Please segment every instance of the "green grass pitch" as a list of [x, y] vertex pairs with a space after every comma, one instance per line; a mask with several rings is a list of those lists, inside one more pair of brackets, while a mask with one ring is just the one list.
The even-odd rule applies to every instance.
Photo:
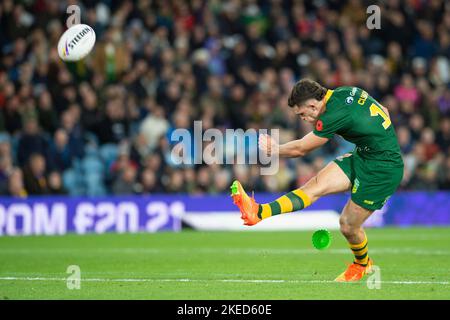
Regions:
[[[381, 287], [369, 289], [366, 281], [345, 284], [332, 282], [334, 278], [345, 269], [352, 256], [343, 237], [336, 231], [332, 232], [332, 244], [327, 250], [319, 251], [312, 247], [311, 238], [313, 231], [290, 232], [193, 232], [142, 234], [73, 235], [46, 237], [0, 237], [0, 299], [244, 299], [450, 299], [450, 228], [368, 229], [369, 251], [380, 271]], [[81, 288], [69, 291], [66, 284], [68, 265], [79, 265], [81, 272]]]

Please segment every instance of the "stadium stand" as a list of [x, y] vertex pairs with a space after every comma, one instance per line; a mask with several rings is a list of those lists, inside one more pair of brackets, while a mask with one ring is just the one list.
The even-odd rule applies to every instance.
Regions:
[[282, 0], [212, 1], [196, 0], [80, 1], [82, 22], [93, 26], [97, 36], [96, 46], [88, 58], [76, 63], [64, 63], [58, 57], [56, 50], [58, 38], [65, 29], [67, 2], [52, 0], [20, 1], [4, 0], [0, 5], [0, 194], [21, 197], [38, 194], [101, 195], [110, 194], [185, 193], [226, 193], [234, 176], [255, 191], [285, 191], [301, 185], [328, 161], [349, 150], [352, 146], [337, 137], [320, 150], [302, 159], [283, 160], [277, 176], [263, 177], [251, 166], [212, 165], [176, 166], [170, 160], [170, 134], [177, 128], [192, 129], [194, 120], [203, 120], [203, 128], [280, 128], [282, 142], [303, 136], [312, 128], [296, 119], [287, 104], [287, 97], [293, 84], [300, 78], [310, 77], [330, 88], [346, 85], [362, 87], [390, 110], [404, 156], [405, 172], [401, 190], [433, 190], [450, 188], [450, 5], [444, 0], [434, 0], [427, 6], [420, 0], [391, 0], [381, 2], [381, 30], [369, 30], [366, 26], [366, 3], [362, 1], [286, 1]]

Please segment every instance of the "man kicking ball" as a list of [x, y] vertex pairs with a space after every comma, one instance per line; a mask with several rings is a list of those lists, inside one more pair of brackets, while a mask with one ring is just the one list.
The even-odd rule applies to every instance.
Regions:
[[231, 187], [233, 200], [240, 210], [244, 224], [250, 226], [272, 216], [304, 209], [325, 195], [351, 190], [351, 197], [346, 204], [340, 217], [340, 230], [347, 240], [354, 255], [354, 262], [340, 275], [334, 280], [340, 282], [357, 281], [370, 271], [372, 261], [369, 257], [367, 237], [362, 227], [365, 220], [376, 210], [381, 208], [398, 187], [403, 177], [403, 162], [395, 132], [387, 109], [382, 106], [365, 91], [356, 87], [340, 87], [333, 90], [326, 89], [316, 82], [308, 79], [302, 79], [294, 85], [287, 103], [301, 119], [314, 124], [315, 129], [301, 139], [279, 145], [269, 135], [260, 135], [258, 147], [268, 154], [283, 157], [301, 157], [326, 143], [335, 133], [357, 146], [353, 151], [338, 158], [329, 164], [303, 186], [286, 194], [270, 203], [260, 204], [248, 196], [239, 181], [234, 181]]

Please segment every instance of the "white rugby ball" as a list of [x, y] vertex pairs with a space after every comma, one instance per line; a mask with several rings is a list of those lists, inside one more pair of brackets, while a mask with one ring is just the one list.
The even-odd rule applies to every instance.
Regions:
[[63, 61], [77, 61], [82, 59], [88, 55], [91, 51], [96, 41], [96, 36], [94, 31], [89, 25], [83, 24], [78, 24], [73, 26], [66, 30], [60, 38], [58, 44], [58, 53], [60, 57]]

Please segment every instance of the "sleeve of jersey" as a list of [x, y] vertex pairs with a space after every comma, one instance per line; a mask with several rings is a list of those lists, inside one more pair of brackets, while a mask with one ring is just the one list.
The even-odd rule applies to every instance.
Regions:
[[334, 134], [339, 133], [341, 130], [346, 128], [348, 124], [348, 115], [342, 113], [334, 115], [326, 116], [321, 117], [317, 122], [314, 131], [313, 129], [314, 134], [320, 137], [327, 138], [332, 138]]

